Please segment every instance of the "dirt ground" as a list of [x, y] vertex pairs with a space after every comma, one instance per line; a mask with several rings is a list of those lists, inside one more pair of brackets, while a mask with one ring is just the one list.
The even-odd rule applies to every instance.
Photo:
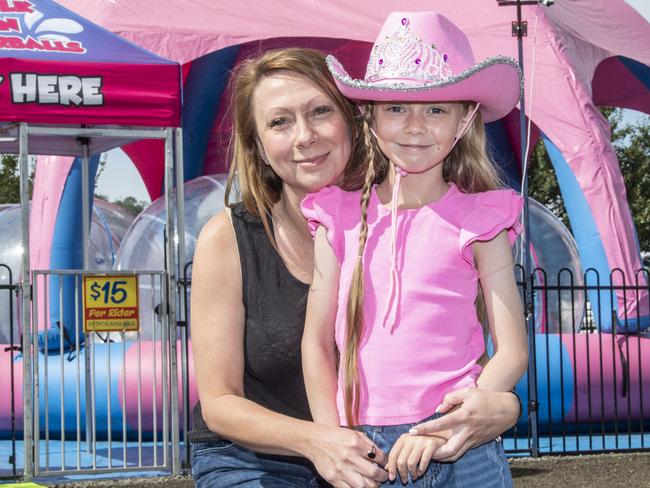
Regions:
[[[581, 456], [546, 457], [536, 459], [528, 458], [519, 458], [511, 460], [512, 471], [515, 487], [520, 488], [639, 488], [650, 487], [650, 452], [644, 453], [624, 453]], [[185, 477], [158, 477], [160, 478], [132, 479], [76, 482], [48, 484], [48, 486], [56, 488], [111, 488], [115, 487], [160, 488], [193, 488], [192, 479]]]

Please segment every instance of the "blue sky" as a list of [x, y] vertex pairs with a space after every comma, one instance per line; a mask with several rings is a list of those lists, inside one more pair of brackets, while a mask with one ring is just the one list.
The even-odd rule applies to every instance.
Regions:
[[[97, 193], [106, 195], [111, 199], [122, 199], [128, 196], [132, 196], [139, 200], [150, 201], [143, 182], [139, 174], [130, 160], [119, 148], [108, 153], [106, 166], [103, 173], [98, 181], [97, 189]], [[626, 2], [632, 6], [650, 22], [650, 0], [626, 0]], [[626, 110], [624, 117], [625, 122], [633, 122], [643, 114], [634, 111]], [[556, 0], [559, 1], [571, 1], [569, 0]]]

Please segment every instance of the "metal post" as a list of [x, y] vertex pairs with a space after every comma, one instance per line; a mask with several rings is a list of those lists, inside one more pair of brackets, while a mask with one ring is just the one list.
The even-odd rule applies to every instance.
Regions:
[[[84, 272], [89, 270], [90, 211], [89, 206], [89, 137], [80, 137], [79, 140], [82, 146], [81, 172], [82, 186], [82, 228], [83, 264]], [[85, 403], [86, 437], [86, 449], [88, 453], [93, 453], [94, 437], [95, 433], [92, 427], [94, 414], [92, 399], [90, 394], [92, 386], [91, 377], [91, 349], [87, 346], [92, 339], [92, 334], [85, 334], [84, 341], [84, 356], [85, 378]]]
[[179, 441], [179, 421], [178, 414], [179, 410], [178, 393], [177, 354], [177, 328], [176, 315], [177, 275], [176, 249], [175, 247], [176, 235], [174, 223], [174, 203], [173, 199], [174, 167], [173, 147], [174, 139], [174, 129], [168, 127], [165, 131], [165, 194], [166, 224], [168, 238], [166, 244], [166, 258], [168, 299], [167, 304], [167, 321], [169, 329], [168, 337], [170, 346], [170, 357], [169, 366], [170, 370], [171, 410], [171, 424], [172, 474], [176, 475], [181, 473]]
[[177, 270], [179, 274], [184, 270], [185, 262], [185, 235], [184, 212], [184, 177], [183, 154], [183, 148], [182, 129], [176, 128], [174, 131], [174, 160], [176, 180], [176, 205], [177, 227], [177, 248], [178, 252], [177, 259]]
[[82, 177], [82, 228], [83, 262], [84, 270], [89, 270], [89, 246], [90, 224], [90, 216], [89, 199], [90, 195], [89, 182], [89, 138], [85, 137], [81, 137], [79, 140], [82, 146], [81, 173]]
[[32, 479], [34, 474], [33, 427], [33, 388], [32, 365], [31, 312], [31, 295], [29, 241], [29, 186], [28, 175], [29, 171], [28, 160], [28, 125], [20, 122], [19, 129], [19, 166], [22, 242], [22, 271], [20, 280], [22, 300], [23, 362], [23, 374], [24, 388], [23, 392], [24, 412], [24, 443], [25, 455], [24, 478], [27, 482]]
[[[535, 346], [535, 326], [533, 319], [534, 301], [530, 246], [530, 223], [529, 212], [527, 158], [528, 149], [527, 144], [525, 98], [525, 90], [521, 90], [520, 99], [520, 130], [522, 173], [523, 177], [522, 186], [524, 229], [523, 244], [525, 277], [529, 284], [525, 298], [525, 305], [526, 325], [528, 333], [529, 357], [528, 365], [529, 377], [529, 397], [528, 410], [529, 422], [532, 435], [532, 456], [536, 458], [539, 454], [537, 403], [537, 392]], [[521, 9], [521, 0], [517, 0], [517, 20], [519, 28], [517, 29], [518, 59], [520, 70], [524, 73], [523, 36]]]
[[[185, 278], [185, 235], [184, 212], [184, 178], [182, 129], [177, 127], [174, 131], [174, 159], [176, 179], [176, 208], [178, 241], [177, 246], [178, 277]], [[187, 433], [189, 429], [189, 417], [190, 413], [189, 396], [188, 349], [187, 333], [189, 321], [187, 315], [187, 307], [185, 303], [187, 297], [185, 292], [187, 284], [185, 283], [182, 290], [178, 289], [179, 303], [178, 317], [182, 312], [182, 323], [184, 328], [181, 335], [181, 361], [182, 403], [184, 415], [182, 428], [184, 433], [181, 441], [185, 443], [184, 458], [181, 464], [182, 469], [186, 469], [189, 456]]]
[[[522, 185], [524, 232], [522, 240], [524, 259], [524, 278], [526, 283], [525, 304], [525, 314], [529, 351], [528, 364], [529, 386], [528, 408], [529, 426], [531, 434], [531, 453], [533, 457], [539, 456], [537, 384], [535, 352], [535, 327], [533, 315], [534, 305], [533, 283], [530, 248], [530, 229], [527, 168], [527, 143], [525, 97], [525, 89], [520, 91], [520, 134], [522, 173]], [[523, 75], [524, 72], [523, 36], [527, 36], [527, 22], [522, 20], [522, 14], [521, 9], [522, 5], [536, 5], [539, 1], [524, 0], [508, 1], [498, 0], [499, 6], [516, 5], [517, 15], [517, 21], [513, 22], [512, 35], [517, 37], [518, 53], [518, 63]]]

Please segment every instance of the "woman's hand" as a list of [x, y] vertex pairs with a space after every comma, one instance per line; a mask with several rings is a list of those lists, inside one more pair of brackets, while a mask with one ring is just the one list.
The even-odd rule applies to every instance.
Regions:
[[447, 441], [445, 437], [437, 435], [419, 435], [403, 434], [396, 442], [389, 453], [388, 460], [386, 467], [390, 481], [394, 481], [398, 473], [403, 484], [407, 484], [409, 475], [414, 480], [423, 474], [427, 469], [435, 451]]
[[442, 417], [417, 425], [412, 429], [411, 434], [423, 434], [434, 433], [450, 429], [451, 435], [446, 443], [434, 452], [433, 459], [439, 462], [453, 462], [460, 458], [468, 449], [476, 447], [497, 437], [515, 424], [519, 415], [519, 402], [513, 393], [492, 391], [473, 387], [468, 387], [446, 394], [437, 412], [441, 413], [451, 412]]
[[[388, 473], [379, 466], [384, 464], [386, 460], [385, 454], [369, 439], [363, 433], [344, 428], [327, 426], [315, 424], [314, 436], [308, 446], [304, 451], [304, 455], [311, 460], [319, 474], [336, 488], [373, 488], [377, 486], [388, 478]], [[372, 462], [366, 454], [375, 446], [375, 457]]]

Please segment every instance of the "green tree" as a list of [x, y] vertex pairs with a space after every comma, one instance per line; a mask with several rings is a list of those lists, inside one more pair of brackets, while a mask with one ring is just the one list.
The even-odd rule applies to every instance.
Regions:
[[[18, 163], [18, 158], [14, 155], [0, 155], [0, 204], [11, 204], [20, 202], [20, 181]], [[34, 173], [32, 169], [28, 178], [29, 184], [29, 190], [30, 196], [32, 191]]]
[[142, 212], [148, 204], [144, 201], [138, 201], [134, 196], [128, 196], [120, 200], [115, 200], [111, 202], [125, 209], [135, 216]]
[[[617, 108], [604, 107], [600, 110], [608, 119], [612, 128], [612, 142], [616, 151], [627, 192], [627, 199], [638, 234], [641, 250], [650, 251], [650, 117], [646, 116], [633, 124], [625, 124], [622, 120], [622, 110]], [[529, 174], [529, 194], [548, 208], [570, 228], [566, 212], [555, 173], [543, 143], [540, 140], [532, 151]]]

